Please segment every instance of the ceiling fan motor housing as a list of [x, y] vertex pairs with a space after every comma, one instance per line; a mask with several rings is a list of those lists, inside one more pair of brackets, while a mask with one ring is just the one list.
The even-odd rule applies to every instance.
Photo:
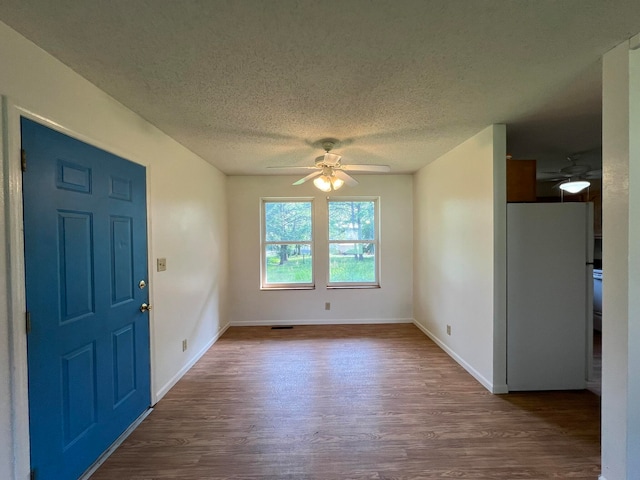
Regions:
[[341, 157], [340, 155], [334, 154], [328, 152], [320, 156], [315, 159], [315, 165], [318, 167], [326, 166], [337, 167], [339, 166]]

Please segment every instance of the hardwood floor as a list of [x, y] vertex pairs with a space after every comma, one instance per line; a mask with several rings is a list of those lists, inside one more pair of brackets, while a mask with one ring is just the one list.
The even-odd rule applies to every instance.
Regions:
[[113, 479], [422, 479], [447, 478], [498, 479], [596, 478], [600, 472], [600, 398], [589, 391], [526, 393], [492, 396], [412, 324], [391, 325], [297, 326], [293, 329], [273, 330], [266, 327], [230, 328], [191, 371], [160, 401], [153, 412], [93, 476], [92, 480]]

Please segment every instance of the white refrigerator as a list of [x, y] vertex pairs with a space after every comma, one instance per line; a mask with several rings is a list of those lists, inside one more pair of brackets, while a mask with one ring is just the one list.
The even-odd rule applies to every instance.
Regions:
[[592, 311], [593, 285], [593, 208], [591, 203], [510, 203], [507, 207], [507, 382], [509, 391], [585, 389], [591, 366], [593, 327]]

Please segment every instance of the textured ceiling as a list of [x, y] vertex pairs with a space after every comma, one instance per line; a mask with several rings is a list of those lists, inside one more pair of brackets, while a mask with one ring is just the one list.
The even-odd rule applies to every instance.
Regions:
[[516, 158], [562, 159], [568, 154], [601, 146], [601, 55], [640, 31], [640, 2], [636, 0], [331, 0], [317, 1], [273, 0], [201, 0], [0, 0], [1, 20], [227, 174], [270, 174], [267, 166], [310, 165], [321, 152], [317, 140], [331, 136], [343, 141], [335, 150], [344, 156], [345, 163], [389, 163], [394, 173], [413, 172], [492, 123], [508, 124], [508, 151]]

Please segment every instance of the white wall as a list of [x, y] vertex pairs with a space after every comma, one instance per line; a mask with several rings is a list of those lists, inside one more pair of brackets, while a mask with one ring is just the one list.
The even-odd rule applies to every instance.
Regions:
[[[152, 371], [152, 394], [155, 400], [161, 396], [211, 343], [226, 325], [227, 259], [226, 177], [214, 168], [0, 22], [0, 93], [9, 99], [8, 117], [3, 119], [4, 141], [11, 142], [10, 147], [2, 150], [2, 179], [0, 201], [0, 324], [0, 478], [27, 478], [29, 469], [26, 406], [20, 400], [27, 393], [23, 313], [25, 305], [10, 305], [12, 299], [23, 299], [23, 288], [20, 279], [20, 223], [20, 177], [15, 162], [19, 161], [19, 112], [25, 110], [67, 133], [136, 162], [147, 166], [150, 258], [150, 295], [154, 309], [151, 313]], [[156, 257], [167, 257], [167, 272], [156, 273], [154, 267]], [[183, 354], [180, 344], [184, 338], [188, 339], [190, 348]], [[13, 251], [10, 257], [4, 250], [9, 243]], [[9, 259], [16, 264], [16, 268], [7, 265]], [[17, 422], [12, 430], [12, 419]]]
[[[326, 194], [316, 189], [311, 182], [295, 187], [290, 184], [300, 177], [282, 176], [233, 176], [228, 178], [229, 231], [231, 263], [230, 276], [230, 318], [233, 325], [280, 324], [400, 322], [412, 322], [412, 177], [408, 175], [355, 175], [360, 183], [357, 187], [344, 187], [332, 196], [380, 196], [380, 233], [381, 289], [326, 289], [327, 257]], [[314, 197], [315, 209], [315, 274], [316, 288], [312, 290], [298, 290], [260, 291], [260, 201], [261, 197]], [[331, 302], [331, 311], [325, 311], [325, 302]]]
[[603, 266], [606, 278], [603, 282], [603, 310], [602, 455], [602, 478], [609, 480], [640, 478], [640, 419], [637, 407], [640, 403], [640, 379], [638, 375], [640, 348], [640, 300], [637, 294], [640, 283], [640, 271], [638, 265], [640, 258], [640, 212], [640, 147], [637, 133], [640, 129], [640, 51], [629, 51], [629, 43], [625, 42], [603, 56]]
[[[417, 172], [414, 177], [414, 317], [420, 327], [488, 389], [497, 392], [506, 390], [504, 371], [505, 345], [504, 287], [505, 223], [504, 169], [506, 142], [506, 133], [504, 125], [494, 125], [484, 130]], [[494, 344], [494, 319], [498, 338]], [[451, 337], [446, 332], [447, 324], [451, 326]], [[494, 345], [499, 353], [494, 360]], [[495, 362], [499, 366], [494, 373]], [[502, 288], [502, 293], [495, 291]]]
[[[226, 177], [210, 165], [196, 157], [184, 158], [166, 155], [155, 157], [150, 168], [152, 175], [151, 216], [151, 245], [153, 256], [150, 267], [153, 288], [154, 364], [153, 374], [155, 391], [159, 400], [209, 347], [228, 325], [227, 300], [228, 271]], [[167, 271], [155, 272], [156, 258], [167, 258]], [[182, 353], [182, 339], [187, 339], [189, 349]]]

